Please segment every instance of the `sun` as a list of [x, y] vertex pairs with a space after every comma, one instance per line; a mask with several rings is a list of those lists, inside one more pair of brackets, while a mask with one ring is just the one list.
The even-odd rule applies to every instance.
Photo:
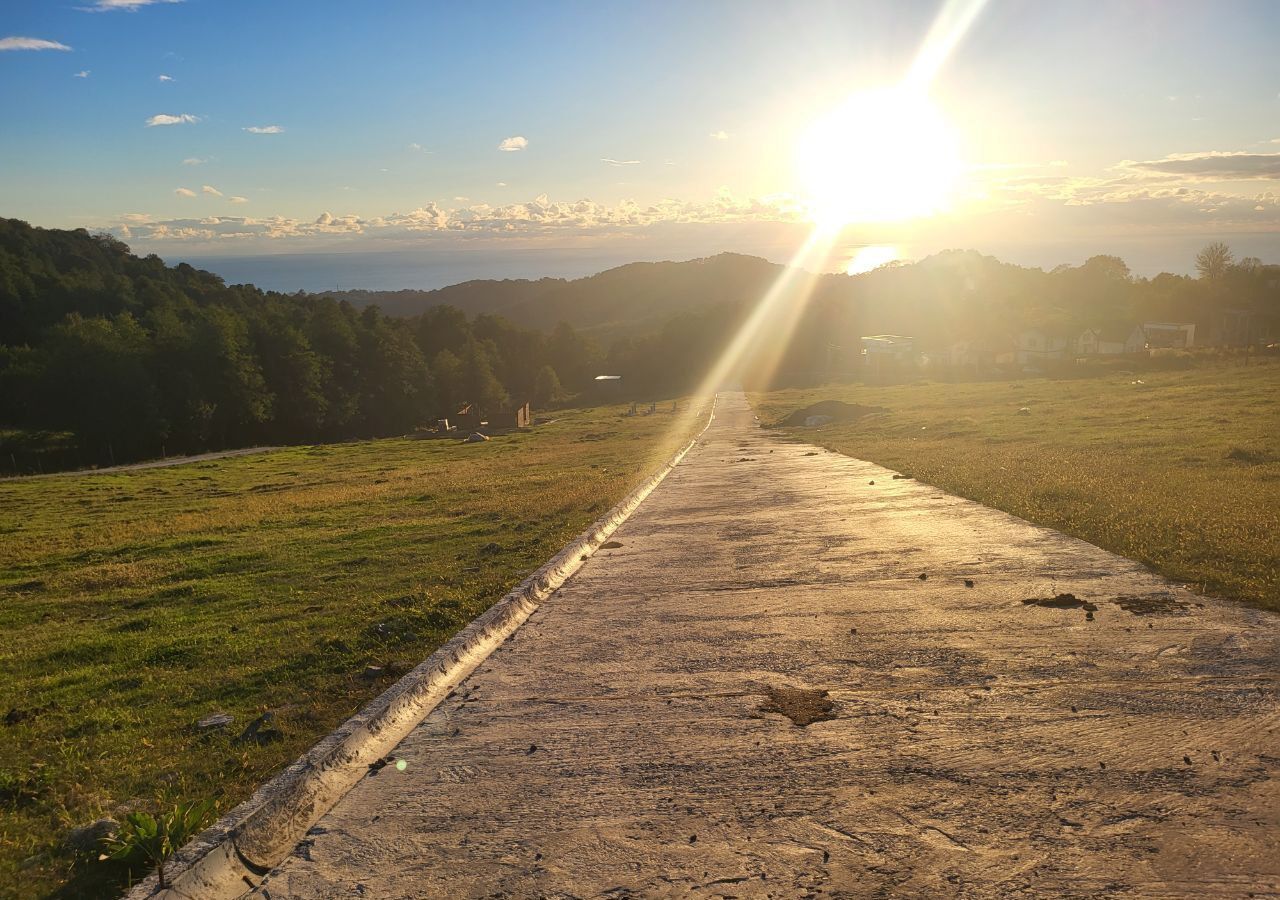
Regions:
[[796, 171], [814, 221], [821, 226], [836, 227], [865, 222], [896, 222], [928, 216], [947, 208], [961, 169], [954, 136], [945, 119], [922, 91], [895, 88], [858, 93], [811, 124], [798, 141], [795, 155]]

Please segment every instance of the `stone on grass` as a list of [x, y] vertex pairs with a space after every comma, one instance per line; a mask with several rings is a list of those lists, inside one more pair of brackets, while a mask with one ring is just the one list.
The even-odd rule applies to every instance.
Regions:
[[196, 723], [198, 728], [205, 731], [217, 729], [225, 727], [234, 721], [234, 716], [222, 712], [218, 712], [209, 715], [201, 719]]
[[104, 817], [73, 829], [69, 832], [65, 840], [66, 846], [76, 854], [88, 856], [93, 855], [101, 851], [103, 841], [115, 835], [120, 824], [113, 818]]

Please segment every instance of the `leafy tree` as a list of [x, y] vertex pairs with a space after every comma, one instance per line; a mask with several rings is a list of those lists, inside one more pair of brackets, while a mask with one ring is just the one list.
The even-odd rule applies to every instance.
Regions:
[[44, 362], [31, 412], [34, 420], [48, 428], [69, 427], [78, 434], [90, 450], [114, 463], [118, 451], [125, 454], [158, 450], [165, 433], [160, 414], [158, 392], [148, 366], [149, 347], [146, 333], [133, 317], [126, 313], [114, 319], [96, 318], [86, 319], [75, 313], [52, 330], [46, 344]]
[[245, 321], [226, 308], [210, 306], [200, 310], [195, 319], [193, 350], [198, 385], [196, 389], [201, 400], [211, 408], [210, 437], [218, 447], [236, 446], [251, 442], [256, 426], [268, 420], [273, 408], [260, 365], [252, 350]]
[[327, 417], [329, 404], [324, 392], [326, 384], [326, 367], [301, 330], [278, 314], [258, 323], [254, 342], [257, 355], [261, 361], [264, 380], [272, 399], [275, 412], [270, 429], [274, 440], [307, 440], [321, 437]]
[[546, 365], [539, 371], [535, 381], [533, 392], [533, 399], [535, 404], [540, 407], [552, 406], [564, 402], [567, 396], [554, 369], [550, 365]]
[[1222, 280], [1232, 266], [1234, 256], [1228, 245], [1222, 242], [1213, 242], [1201, 250], [1196, 257], [1196, 268], [1201, 278], [1211, 282], [1218, 282]]
[[547, 359], [571, 390], [580, 390], [593, 376], [592, 369], [598, 362], [600, 356], [598, 348], [594, 343], [580, 334], [569, 324], [562, 321], [553, 330], [547, 340]]
[[492, 345], [472, 339], [465, 347], [461, 358], [462, 386], [465, 402], [473, 403], [481, 414], [496, 412], [509, 402], [508, 394], [494, 374]]
[[431, 362], [431, 369], [435, 378], [438, 395], [437, 408], [442, 417], [453, 416], [465, 401], [464, 396], [465, 389], [462, 362], [455, 354], [445, 349], [438, 352]]
[[361, 357], [361, 410], [366, 433], [376, 435], [403, 433], [429, 420], [435, 404], [435, 390], [427, 364], [412, 336], [402, 329], [393, 328], [378, 312], [377, 307], [369, 307], [361, 317], [364, 328]]

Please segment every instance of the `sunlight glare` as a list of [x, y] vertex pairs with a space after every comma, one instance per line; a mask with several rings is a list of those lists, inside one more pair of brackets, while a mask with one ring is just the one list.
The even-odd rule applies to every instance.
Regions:
[[865, 273], [901, 258], [901, 255], [897, 247], [885, 245], [867, 245], [859, 248], [853, 255], [846, 267], [846, 274], [853, 275]]
[[796, 167], [813, 219], [818, 225], [836, 228], [853, 223], [902, 221], [927, 216], [946, 208], [961, 169], [954, 136], [946, 121], [922, 91], [903, 88], [859, 92], [812, 124], [800, 138], [796, 152]]

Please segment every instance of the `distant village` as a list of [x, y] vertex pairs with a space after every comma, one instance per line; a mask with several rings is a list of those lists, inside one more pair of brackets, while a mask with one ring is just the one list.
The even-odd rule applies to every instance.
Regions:
[[1241, 347], [1254, 343], [1246, 316], [1234, 317], [1227, 314], [1218, 328], [1212, 342], [1198, 342], [1196, 324], [1187, 322], [1108, 323], [1078, 329], [1065, 327], [1031, 327], [1009, 334], [958, 340], [943, 348], [922, 348], [912, 336], [893, 334], [866, 335], [860, 338], [861, 363], [867, 374], [888, 376], [926, 368], [961, 376], [983, 376], [1019, 373], [1041, 373], [1106, 357], [1151, 355], [1151, 351], [1178, 351], [1201, 347]]

